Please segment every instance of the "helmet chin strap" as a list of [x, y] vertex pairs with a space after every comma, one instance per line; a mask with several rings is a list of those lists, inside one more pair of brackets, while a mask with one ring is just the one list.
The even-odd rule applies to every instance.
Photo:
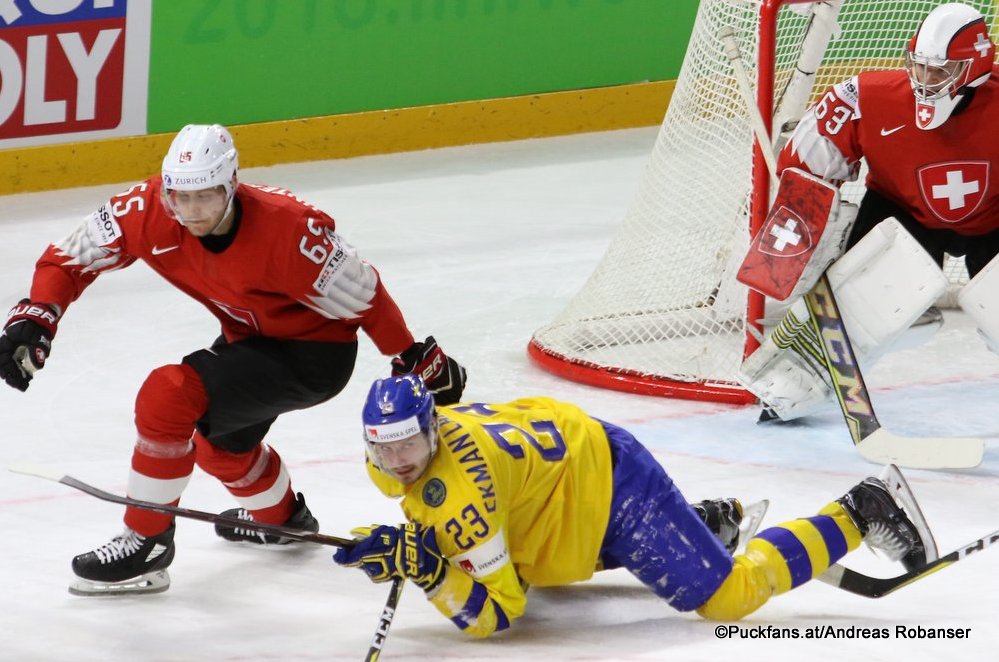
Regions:
[[231, 218], [234, 213], [234, 194], [230, 193], [228, 201], [225, 210], [216, 224], [211, 229], [208, 234], [214, 234], [215, 232], [226, 220]]

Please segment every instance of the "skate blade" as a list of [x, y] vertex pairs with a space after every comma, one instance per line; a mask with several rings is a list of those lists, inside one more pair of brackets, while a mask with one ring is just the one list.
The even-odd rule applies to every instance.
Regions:
[[102, 582], [78, 578], [67, 588], [72, 595], [86, 596], [108, 596], [132, 594], [148, 594], [166, 591], [170, 585], [170, 578], [166, 569], [144, 574], [134, 578], [117, 582]]
[[739, 527], [739, 540], [736, 553], [739, 553], [744, 550], [747, 543], [758, 531], [769, 506], [769, 500], [765, 499], [747, 505], [743, 505], [743, 517]]
[[932, 562], [938, 558], [938, 549], [934, 537], [910, 487], [898, 467], [889, 463], [877, 477], [884, 482], [895, 501], [902, 507], [917, 530], [924, 543], [927, 563]]

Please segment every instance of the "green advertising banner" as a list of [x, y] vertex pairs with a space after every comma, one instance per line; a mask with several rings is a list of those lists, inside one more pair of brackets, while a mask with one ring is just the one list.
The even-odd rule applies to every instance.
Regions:
[[173, 131], [189, 121], [239, 124], [484, 99], [670, 79], [677, 77], [697, 9], [698, 0], [172, 0], [153, 3], [148, 118], [148, 133]]

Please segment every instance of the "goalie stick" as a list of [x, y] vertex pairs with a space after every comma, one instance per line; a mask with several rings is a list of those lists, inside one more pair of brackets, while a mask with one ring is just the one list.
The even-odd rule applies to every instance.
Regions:
[[[841, 317], [827, 276], [823, 274], [818, 282], [805, 297], [811, 318], [825, 354], [825, 363], [835, 387], [836, 397], [856, 447], [864, 459], [881, 464], [895, 464], [903, 467], [926, 469], [966, 468], [978, 466], [984, 457], [984, 441], [979, 438], [900, 437], [891, 433], [881, 426], [874, 412], [873, 405]], [[718, 35], [724, 45], [751, 120], [753, 131], [773, 181], [777, 178], [770, 138], [761, 112], [754, 102], [749, 79], [734, 32], [731, 28], [724, 28]]]
[[836, 303], [827, 275], [823, 275], [805, 297], [812, 325], [821, 343], [827, 368], [834, 385], [834, 391], [854, 443], [861, 456], [872, 462], [883, 464], [894, 464], [905, 467], [930, 469], [975, 467], [981, 463], [984, 453], [984, 441], [977, 438], [945, 437], [904, 437], [892, 434], [881, 425], [876, 416], [871, 399]]
[[953, 564], [958, 562], [977, 552], [981, 551], [999, 541], [999, 531], [994, 531], [924, 565], [897, 576], [886, 578], [879, 578], [866, 575], [837, 564], [817, 577], [823, 582], [861, 596], [871, 598], [880, 598]]
[[[241, 519], [213, 513], [164, 504], [159, 504], [110, 493], [67, 474], [33, 465], [19, 464], [8, 468], [14, 473], [46, 479], [74, 488], [104, 501], [184, 518], [219, 524], [276, 535], [298, 541], [348, 548], [356, 545], [356, 540], [303, 531], [283, 526]], [[395, 577], [367, 654], [365, 658], [366, 662], [375, 662], [379, 657], [393, 619], [404, 585], [402, 577]]]

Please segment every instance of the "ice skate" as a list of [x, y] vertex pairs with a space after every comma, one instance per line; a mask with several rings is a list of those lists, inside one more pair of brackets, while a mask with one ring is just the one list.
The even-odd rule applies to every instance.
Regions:
[[764, 500], [743, 506], [737, 498], [728, 498], [702, 501], [691, 505], [708, 527], [721, 541], [727, 550], [733, 554], [755, 534], [769, 505], [769, 501]]
[[894, 561], [901, 561], [908, 570], [924, 565], [937, 558], [936, 544], [914, 497], [903, 476], [896, 466], [890, 464], [880, 476], [865, 479], [838, 500], [861, 532], [868, 547]]
[[[254, 530], [230, 526], [222, 524], [215, 524], [215, 530], [217, 535], [227, 540], [237, 542], [247, 542], [266, 545], [285, 545], [296, 541], [285, 537]], [[282, 526], [302, 531], [315, 533], [319, 531], [319, 523], [313, 516], [306, 505], [303, 494], [299, 493], [296, 500], [296, 506], [292, 515]], [[237, 508], [224, 511], [221, 515], [250, 522], [254, 521], [252, 515], [245, 508]]]
[[167, 530], [155, 536], [145, 537], [128, 528], [109, 542], [94, 550], [77, 556], [72, 560], [72, 568], [77, 578], [69, 587], [70, 592], [77, 595], [116, 595], [130, 593], [155, 593], [167, 590], [171, 582], [167, 570], [175, 555], [175, 546], [173, 540], [176, 525], [172, 524]]

